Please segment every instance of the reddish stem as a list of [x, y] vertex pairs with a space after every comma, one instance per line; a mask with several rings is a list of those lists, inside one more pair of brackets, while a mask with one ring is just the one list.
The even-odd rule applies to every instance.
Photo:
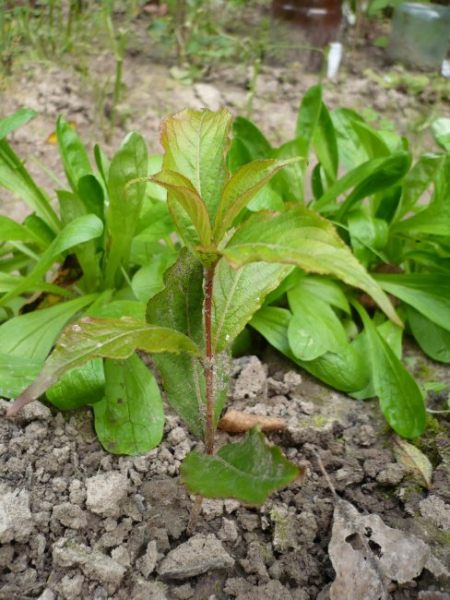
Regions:
[[206, 350], [206, 355], [204, 363], [204, 369], [206, 389], [206, 453], [210, 455], [214, 454], [214, 436], [215, 432], [214, 421], [214, 407], [215, 403], [214, 380], [214, 360], [215, 358], [212, 346], [212, 308], [213, 286], [216, 264], [214, 264], [205, 270], [205, 294], [204, 317], [204, 330]]

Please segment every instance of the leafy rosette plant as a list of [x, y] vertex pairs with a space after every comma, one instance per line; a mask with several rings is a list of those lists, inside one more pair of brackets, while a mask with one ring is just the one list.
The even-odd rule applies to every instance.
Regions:
[[[298, 204], [283, 204], [280, 210], [265, 210], [249, 213], [245, 208], [281, 169], [297, 164], [298, 159], [261, 159], [246, 164], [230, 175], [227, 164], [227, 153], [231, 142], [232, 118], [226, 108], [216, 112], [187, 110], [165, 119], [162, 126], [161, 142], [165, 151], [161, 171], [149, 179], [167, 190], [167, 204], [179, 236], [185, 244], [175, 263], [166, 273], [164, 290], [150, 300], [146, 310], [147, 323], [134, 319], [83, 319], [66, 329], [37, 379], [14, 403], [8, 414], [13, 414], [25, 404], [38, 398], [47, 388], [68, 371], [94, 358], [106, 358], [106, 371], [116, 369], [116, 379], [126, 376], [119, 366], [139, 349], [149, 352], [158, 368], [168, 401], [194, 434], [204, 442], [204, 452], [195, 451], [187, 455], [181, 467], [181, 478], [189, 491], [201, 498], [229, 497], [253, 505], [261, 505], [271, 491], [292, 481], [298, 476], [299, 469], [283, 457], [279, 448], [267, 445], [259, 429], [251, 430], [244, 441], [224, 446], [215, 453], [215, 429], [226, 400], [229, 372], [228, 364], [231, 344], [262, 305], [265, 299], [296, 266], [304, 271], [330, 275], [369, 294], [392, 321], [401, 325], [390, 300], [337, 234], [332, 224], [315, 212]], [[136, 436], [143, 429], [148, 436], [160, 437], [159, 413], [152, 422], [141, 419], [137, 409], [132, 429]], [[103, 407], [111, 424], [119, 425], [123, 397], [119, 393], [108, 396], [108, 405]], [[143, 183], [142, 177], [127, 184], [130, 189]], [[141, 381], [139, 372], [135, 384], [137, 390]], [[120, 451], [120, 445], [111, 451]]]
[[[229, 163], [233, 171], [255, 159], [301, 157], [303, 161], [292, 164], [275, 176], [247, 208], [253, 211], [263, 206], [278, 211], [291, 200], [312, 208], [334, 223], [342, 239], [385, 291], [395, 297], [399, 312], [406, 322], [406, 332], [412, 335], [425, 353], [433, 359], [442, 362], [450, 362], [450, 231], [448, 119], [438, 119], [431, 130], [441, 151], [423, 154], [413, 163], [407, 140], [394, 132], [375, 128], [354, 110], [339, 107], [330, 113], [324, 103], [321, 86], [314, 86], [304, 96], [299, 109], [294, 138], [275, 149], [254, 124], [243, 118], [237, 118], [233, 126], [235, 135], [229, 154]], [[367, 297], [358, 297], [352, 289], [330, 277], [311, 275], [297, 269], [286, 278], [250, 322], [272, 345], [302, 367], [329, 385], [361, 399], [378, 396], [381, 409], [391, 427], [403, 436], [413, 438], [423, 433], [426, 425], [426, 413], [422, 390], [401, 362], [403, 330], [388, 320]], [[317, 161], [311, 173], [311, 198], [305, 188], [305, 165], [313, 151]]]
[[[176, 260], [178, 249], [169, 238], [174, 226], [165, 199], [165, 191], [157, 184], [149, 185], [145, 182], [128, 187], [129, 182], [160, 170], [163, 156], [149, 156], [145, 141], [140, 134], [133, 132], [127, 136], [110, 162], [96, 145], [93, 164], [77, 132], [60, 116], [53, 141], [57, 143], [68, 185], [50, 173], [58, 186], [54, 199], [36, 182], [4, 137], [36, 115], [33, 111], [23, 109], [0, 121], [0, 186], [25, 202], [32, 213], [20, 223], [7, 216], [0, 216], [0, 373], [0, 396], [7, 398], [17, 397], [38, 375], [52, 347], [66, 325], [81, 316], [112, 317], [128, 316], [144, 321], [146, 302], [163, 288], [163, 273]], [[95, 426], [102, 444], [119, 452], [138, 453], [147, 451], [160, 441], [164, 422], [161, 396], [153, 375], [137, 355], [114, 367], [98, 358], [74, 368], [47, 391], [47, 400], [62, 410], [70, 410], [86, 404], [95, 404]], [[109, 417], [110, 398], [117, 399], [119, 393], [121, 397], [120, 411], [116, 411], [115, 420]], [[152, 430], [135, 428], [134, 423], [138, 417], [143, 421], [156, 422]]]

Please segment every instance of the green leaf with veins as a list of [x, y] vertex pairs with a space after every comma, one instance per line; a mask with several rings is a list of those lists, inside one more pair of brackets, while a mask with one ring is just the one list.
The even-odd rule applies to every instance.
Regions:
[[282, 263], [296, 265], [309, 272], [333, 275], [348, 284], [362, 289], [368, 293], [393, 322], [401, 323], [389, 299], [379, 286], [352, 254], [330, 223], [311, 210], [298, 206], [289, 206], [285, 213], [277, 214], [264, 211], [251, 216], [236, 232], [222, 252], [233, 267], [239, 267], [252, 262]]
[[105, 360], [106, 389], [104, 398], [94, 404], [95, 428], [100, 441], [106, 450], [115, 454], [138, 455], [148, 452], [158, 445], [162, 439], [164, 424], [164, 411], [160, 392], [154, 376], [136, 354], [124, 361]]
[[[180, 235], [193, 249], [200, 244], [206, 247], [210, 244], [212, 236], [210, 221], [206, 205], [189, 179], [178, 173], [173, 171], [166, 170], [152, 176], [151, 180], [160, 185], [168, 191], [167, 203]], [[192, 236], [189, 230], [190, 223], [194, 226], [196, 235]]]
[[98, 295], [86, 295], [67, 302], [61, 302], [51, 307], [20, 315], [9, 320], [0, 326], [0, 353], [41, 361], [45, 360], [62, 329], [73, 316], [93, 302]]
[[221, 240], [226, 232], [232, 225], [235, 219], [243, 209], [270, 180], [278, 171], [284, 167], [300, 160], [299, 158], [290, 158], [286, 160], [260, 160], [254, 161], [242, 167], [236, 171], [228, 181], [224, 189], [216, 214], [214, 224], [214, 235], [217, 243]]
[[253, 506], [260, 506], [274, 490], [284, 487], [296, 479], [300, 473], [299, 468], [283, 456], [279, 447], [267, 445], [263, 434], [255, 427], [248, 432], [244, 441], [222, 446], [214, 456], [204, 455], [197, 452], [188, 453], [180, 468], [181, 480], [186, 486], [190, 494], [200, 495], [207, 498], [232, 498]]
[[43, 370], [34, 383], [26, 389], [16, 401], [8, 414], [14, 414], [23, 406], [35, 400], [60, 378], [63, 374], [95, 357], [100, 357], [124, 360], [133, 354], [137, 349], [152, 353], [167, 352], [175, 353], [186, 352], [200, 357], [201, 352], [198, 346], [183, 334], [172, 329], [150, 325], [129, 318], [113, 319], [95, 319], [87, 317], [65, 329], [58, 342], [57, 346], [47, 360]]
[[0, 396], [3, 398], [14, 398], [21, 394], [37, 377], [43, 366], [43, 360], [36, 360], [14, 355], [0, 353]]
[[212, 344], [215, 352], [220, 353], [231, 345], [237, 336], [251, 319], [253, 315], [262, 305], [268, 293], [276, 288], [292, 269], [290, 265], [263, 263], [254, 263], [246, 265], [238, 269], [233, 269], [223, 258], [217, 265], [214, 280], [213, 293]]
[[232, 117], [229, 111], [225, 108], [215, 112], [207, 110], [198, 111], [187, 109], [163, 120], [160, 141], [165, 150], [163, 161], [163, 170], [175, 171], [191, 181], [195, 189], [206, 205], [211, 221], [214, 217], [226, 182], [228, 178], [228, 171], [226, 165], [226, 153], [228, 149], [232, 123]]
[[[149, 301], [147, 308], [147, 320], [152, 323], [173, 328], [190, 337], [200, 348], [204, 348], [202, 317], [203, 303], [203, 268], [201, 264], [185, 247], [180, 253], [177, 262], [165, 273], [165, 289]], [[205, 382], [202, 361], [195, 357], [184, 354], [177, 356], [166, 354], [152, 356], [161, 376], [168, 402], [186, 423], [191, 431], [201, 439], [204, 435], [206, 409]], [[215, 414], [217, 422], [226, 399], [228, 383], [228, 361], [226, 356], [219, 354], [216, 358], [216, 368], [215, 372], [216, 388]]]

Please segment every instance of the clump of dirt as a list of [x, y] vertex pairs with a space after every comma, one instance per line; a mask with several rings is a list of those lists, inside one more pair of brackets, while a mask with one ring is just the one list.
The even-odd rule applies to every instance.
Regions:
[[[234, 360], [230, 405], [256, 415], [283, 417], [287, 422], [286, 429], [269, 437], [281, 446], [289, 459], [307, 466], [308, 476], [305, 484], [295, 483], [273, 495], [260, 510], [245, 507], [233, 500], [206, 500], [196, 533], [190, 540], [185, 536], [192, 501], [178, 481], [178, 469], [187, 452], [198, 444], [169, 408], [163, 443], [145, 456], [127, 457], [107, 454], [96, 440], [89, 409], [61, 414], [38, 402], [28, 406], [13, 420], [0, 419], [1, 456], [0, 537], [1, 599], [34, 598], [45, 600], [107, 599], [200, 600], [253, 600], [276, 597], [286, 600], [326, 600], [335, 573], [327, 553], [336, 502], [318, 461], [323, 464], [337, 493], [363, 514], [377, 514], [386, 525], [417, 535], [443, 565], [450, 563], [450, 548], [448, 544], [450, 478], [446, 450], [437, 449], [438, 458], [431, 492], [419, 487], [396, 461], [392, 449], [391, 436], [374, 403], [361, 403], [328, 389], [273, 353], [264, 363], [254, 356]], [[424, 598], [421, 592], [439, 591], [444, 583], [425, 570], [419, 578], [393, 586], [389, 593], [394, 600]], [[218, 445], [238, 439], [234, 436], [218, 432]], [[449, 424], [443, 420], [440, 434], [448, 436]], [[1, 401], [2, 413], [8, 402]]]

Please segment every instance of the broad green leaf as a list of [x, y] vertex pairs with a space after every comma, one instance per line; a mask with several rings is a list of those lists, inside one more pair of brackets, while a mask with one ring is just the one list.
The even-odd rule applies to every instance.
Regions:
[[51, 307], [20, 315], [9, 320], [0, 326], [0, 353], [41, 361], [45, 360], [61, 330], [74, 315], [85, 308], [95, 300], [96, 295], [88, 295], [66, 302], [61, 302]]
[[[179, 232], [180, 236], [188, 243], [194, 247], [199, 243], [206, 248], [210, 245], [212, 236], [210, 220], [206, 206], [204, 202], [197, 192], [190, 180], [179, 173], [166, 170], [157, 174], [152, 177], [152, 181], [159, 184], [168, 191], [167, 203]], [[186, 230], [188, 226], [186, 222], [186, 214], [188, 219], [195, 229], [197, 236], [186, 236]], [[185, 214], [179, 213], [180, 206]]]
[[3, 187], [26, 202], [38, 216], [42, 218], [55, 234], [62, 228], [59, 220], [51, 206], [50, 200], [41, 188], [37, 186], [20, 160], [15, 154], [5, 140], [0, 140], [0, 186]]
[[0, 353], [0, 397], [9, 399], [14, 398], [21, 394], [37, 377], [43, 366], [43, 361], [30, 359], [24, 357]]
[[353, 169], [366, 162], [372, 157], [368, 155], [367, 149], [362, 142], [357, 130], [353, 127], [355, 122], [364, 122], [364, 120], [358, 113], [351, 109], [345, 108], [339, 108], [330, 113], [336, 133], [340, 157], [342, 162], [347, 169]]
[[23, 223], [25, 227], [33, 232], [36, 236], [40, 238], [42, 246], [46, 248], [55, 239], [56, 235], [43, 219], [39, 218], [34, 212], [26, 217]]
[[322, 197], [312, 204], [312, 208], [319, 211], [330, 209], [329, 205], [333, 205], [341, 195], [354, 187], [353, 191], [347, 198], [344, 205], [335, 206], [335, 210], [340, 209], [340, 217], [358, 201], [379, 191], [390, 187], [394, 185], [405, 175], [409, 168], [411, 159], [408, 154], [398, 154], [385, 158], [378, 158], [370, 160], [360, 165], [347, 173], [326, 190]]
[[78, 181], [78, 196], [86, 208], [86, 212], [94, 214], [104, 222], [105, 217], [104, 213], [105, 195], [102, 185], [94, 174], [88, 174], [81, 177]]
[[221, 240], [228, 228], [231, 227], [235, 219], [241, 211], [270, 180], [280, 169], [293, 163], [298, 162], [299, 158], [293, 158], [286, 160], [260, 160], [254, 161], [242, 167], [232, 175], [225, 187], [216, 214], [214, 224], [214, 235], [217, 243]]
[[422, 195], [429, 187], [443, 164], [444, 156], [437, 154], [426, 153], [421, 156], [412, 168], [406, 175], [402, 183], [402, 191], [401, 204], [398, 212], [398, 216], [403, 216], [410, 212]]
[[398, 222], [392, 227], [392, 232], [397, 233], [402, 233], [407, 235], [422, 234], [428, 234], [447, 237], [450, 237], [450, 202], [442, 203], [434, 202], [426, 208], [415, 215], [411, 217]]
[[289, 310], [276, 307], [264, 307], [254, 315], [250, 325], [266, 338], [271, 345], [295, 363], [325, 383], [347, 393], [351, 393], [364, 388], [370, 380], [370, 370], [364, 355], [357, 351], [355, 347], [355, 342], [350, 343], [339, 354], [327, 353], [314, 361], [302, 361], [296, 358], [292, 352], [288, 339], [288, 328], [292, 316]]
[[0, 242], [18, 241], [34, 243], [42, 247], [42, 239], [33, 232], [24, 225], [23, 225], [6, 216], [0, 215]]
[[106, 360], [105, 365], [106, 388], [104, 398], [94, 404], [95, 428], [100, 441], [106, 450], [115, 454], [137, 455], [148, 452], [158, 445], [162, 439], [164, 424], [164, 411], [159, 388], [152, 373], [136, 354], [124, 361]]
[[96, 358], [79, 367], [73, 369], [65, 374], [54, 384], [47, 390], [46, 395], [48, 401], [61, 410], [72, 410], [88, 404], [93, 404], [100, 401], [104, 397], [105, 391], [105, 376], [102, 358]]
[[381, 336], [364, 309], [355, 301], [354, 305], [362, 319], [367, 337], [368, 355], [366, 359], [372, 366], [373, 387], [380, 402], [380, 407], [389, 425], [401, 436], [407, 438], [414, 438], [421, 435], [425, 431], [426, 425], [426, 412], [422, 394], [415, 380], [395, 355], [391, 348]]
[[318, 124], [322, 107], [322, 87], [319, 85], [315, 85], [308, 89], [308, 90], [303, 97], [300, 105], [297, 117], [295, 133], [296, 138], [300, 137], [305, 141], [307, 150], [307, 156], [309, 156], [309, 150], [315, 130]]
[[[305, 293], [318, 298], [350, 315], [351, 311], [350, 306], [346, 297], [340, 286], [335, 282], [326, 277], [308, 276], [301, 279], [298, 285]], [[315, 298], [311, 298], [311, 302], [315, 302]]]
[[[231, 169], [233, 173], [236, 169], [253, 160], [269, 158], [272, 148], [269, 142], [255, 124], [248, 120], [242, 117], [237, 117], [233, 123], [233, 140], [230, 148], [231, 162]], [[235, 148], [238, 144], [239, 148]]]
[[441, 327], [450, 331], [450, 276], [442, 274], [422, 273], [413, 273], [409, 274], [376, 274], [374, 276], [384, 290], [400, 299], [420, 312], [429, 319]]
[[339, 237], [334, 228], [329, 222], [310, 210], [299, 206], [290, 206], [284, 213], [276, 215], [269, 212], [262, 212], [251, 216], [236, 232], [222, 252], [233, 267], [239, 267], [249, 263], [258, 261], [296, 265], [308, 272], [333, 275], [348, 284], [362, 289], [372, 296], [380, 307], [394, 322], [401, 323], [390, 301], [379, 286], [354, 257], [349, 249]]
[[223, 259], [218, 262], [214, 279], [213, 293], [212, 344], [215, 352], [219, 353], [228, 348], [250, 320], [255, 312], [261, 307], [268, 293], [275, 289], [292, 269], [290, 266], [266, 263], [261, 264], [250, 264], [235, 270]]
[[368, 266], [377, 258], [371, 250], [382, 251], [388, 243], [389, 229], [388, 225], [385, 220], [374, 218], [361, 208], [350, 212], [348, 216], [348, 224], [353, 252], [358, 259], [364, 264]]
[[226, 108], [215, 112], [207, 110], [198, 111], [187, 109], [163, 120], [160, 141], [165, 150], [163, 162], [163, 170], [175, 171], [190, 180], [199, 195], [205, 203], [211, 220], [214, 218], [228, 175], [226, 164], [226, 154], [228, 149], [232, 123], [232, 116]]
[[[149, 322], [175, 329], [188, 335], [200, 348], [204, 348], [202, 315], [203, 301], [203, 269], [201, 264], [185, 247], [180, 253], [177, 261], [165, 274], [165, 289], [148, 303], [147, 318]], [[205, 393], [205, 384], [202, 361], [194, 356], [182, 355], [174, 357], [167, 354], [152, 356], [159, 371], [168, 402], [187, 424], [191, 431], [200, 438], [204, 437], [204, 426], [206, 398]], [[215, 415], [217, 422], [226, 399], [228, 380], [228, 364], [225, 356], [218, 354], [215, 365], [216, 395]]]
[[288, 326], [288, 338], [291, 349], [296, 358], [305, 361], [311, 361], [329, 352], [339, 353], [348, 343], [346, 332], [336, 314], [329, 304], [317, 297], [313, 299], [309, 297], [307, 292], [301, 285], [288, 291], [287, 296], [293, 316]]
[[[247, 206], [248, 211], [255, 212], [266, 209], [271, 210], [280, 211], [284, 211], [284, 203], [282, 197], [277, 191], [273, 189], [271, 185], [267, 185], [260, 190]], [[241, 213], [242, 220], [245, 220], [245, 212]]]
[[300, 473], [299, 468], [284, 457], [279, 447], [267, 445], [263, 434], [255, 427], [248, 432], [244, 441], [222, 446], [214, 456], [203, 455], [198, 452], [193, 452], [187, 455], [180, 468], [181, 480], [186, 486], [189, 493], [208, 498], [232, 498], [253, 506], [261, 506], [270, 494], [278, 488], [286, 486], [297, 478]]
[[64, 373], [82, 365], [93, 358], [100, 357], [124, 360], [130, 357], [136, 349], [143, 350], [150, 353], [169, 352], [173, 353], [186, 352], [199, 356], [201, 352], [197, 345], [184, 335], [172, 329], [150, 325], [129, 318], [113, 319], [96, 319], [85, 317], [80, 321], [74, 324], [64, 330], [55, 349], [46, 361], [44, 368], [39, 376], [19, 397], [8, 412], [9, 415], [14, 414], [26, 404], [35, 400], [60, 378]]
[[276, 174], [270, 184], [270, 188], [277, 192], [285, 202], [291, 202], [296, 201], [303, 205], [304, 203], [304, 181], [307, 168], [307, 162], [309, 149], [305, 141], [302, 137], [298, 137], [284, 144], [278, 148], [272, 151], [271, 157], [280, 160], [293, 160]]
[[447, 153], [450, 153], [450, 118], [439, 118], [434, 121], [431, 127], [432, 133], [435, 140]]
[[132, 288], [135, 295], [141, 302], [147, 303], [153, 297], [164, 289], [164, 274], [168, 268], [174, 264], [177, 258], [177, 253], [164, 253], [155, 255], [150, 262], [137, 271], [133, 277], [132, 282]]
[[[133, 132], [125, 138], [119, 150], [115, 155], [110, 165], [108, 181], [109, 202], [108, 225], [110, 234], [113, 239], [106, 271], [106, 282], [108, 287], [113, 287], [116, 272], [121, 264], [127, 267], [132, 239], [136, 230], [147, 183], [143, 179], [147, 176], [148, 166], [148, 154], [145, 142], [140, 134]], [[143, 181], [133, 184], [129, 183], [136, 179]]]
[[338, 149], [334, 127], [329, 113], [324, 103], [322, 101], [320, 114], [313, 135], [313, 144], [317, 157], [325, 172], [329, 181], [333, 182], [337, 179], [338, 164], [339, 162]]
[[347, 212], [358, 202], [380, 191], [391, 188], [401, 180], [410, 168], [411, 162], [411, 156], [407, 154], [395, 154], [388, 157], [377, 171], [370, 175], [354, 188], [353, 192], [348, 196], [339, 208], [337, 215], [337, 220], [342, 220]]
[[432, 484], [432, 480], [433, 468], [431, 463], [427, 456], [421, 452], [418, 448], [411, 444], [400, 438], [396, 437], [394, 440], [393, 451], [398, 463], [408, 472], [424, 487], [431, 490]]
[[166, 203], [157, 201], [146, 210], [139, 220], [139, 222], [136, 235], [134, 236], [133, 241], [137, 239], [149, 242], [162, 239], [171, 233], [174, 229], [173, 221]]
[[73, 191], [78, 192], [78, 186], [80, 178], [93, 172], [90, 163], [87, 152], [77, 133], [61, 115], [57, 121], [56, 132], [58, 146], [64, 169], [67, 179]]
[[380, 133], [363, 120], [354, 120], [352, 124], [353, 127], [359, 137], [361, 143], [365, 148], [369, 158], [374, 158], [384, 156], [389, 156], [391, 153], [388, 146]]
[[[251, 150], [247, 145], [244, 139], [239, 138], [235, 134], [231, 143], [230, 148], [227, 154], [227, 165], [231, 173], [233, 173], [246, 164], [259, 158], [263, 158], [269, 156], [269, 154], [265, 154], [260, 157], [257, 152], [254, 157]], [[270, 145], [269, 147], [269, 153], [270, 151]]]
[[419, 345], [424, 352], [434, 360], [445, 363], [450, 363], [450, 331], [441, 327], [410, 306], [408, 306], [407, 315], [408, 321], [413, 335]]
[[60, 255], [66, 251], [83, 243], [91, 240], [101, 235], [103, 228], [102, 222], [95, 215], [87, 215], [74, 220], [68, 224], [55, 239], [41, 256], [39, 261], [34, 268], [23, 280], [14, 291], [7, 294], [0, 299], [0, 307], [11, 299], [27, 291], [39, 281], [47, 272]]
[[4, 138], [10, 133], [25, 124], [37, 114], [34, 110], [29, 109], [25, 108], [21, 108], [12, 115], [9, 116], [0, 120], [0, 141]]
[[[97, 289], [101, 278], [101, 274], [99, 262], [99, 257], [96, 256], [96, 238], [79, 245], [74, 248], [74, 252], [83, 273], [82, 280], [84, 284], [83, 291], [93, 291]], [[87, 210], [84, 204], [75, 193], [64, 191], [57, 191], [57, 195], [60, 207], [61, 218], [64, 228], [73, 221], [87, 214]]]

